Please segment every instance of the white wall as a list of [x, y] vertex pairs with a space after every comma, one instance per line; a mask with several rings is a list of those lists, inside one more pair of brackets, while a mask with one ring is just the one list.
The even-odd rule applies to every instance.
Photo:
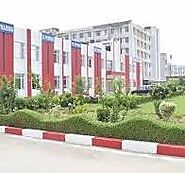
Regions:
[[62, 74], [63, 76], [62, 71], [62, 63], [63, 65], [62, 59], [63, 61], [62, 56], [62, 48], [63, 50], [62, 45], [62, 39], [60, 38], [55, 38], [54, 48], [55, 50], [59, 50], [59, 63], [54, 63], [54, 76], [60, 76], [60, 88], [54, 90], [57, 91], [58, 94], [62, 94], [62, 85], [63, 87], [62, 82], [63, 84], [62, 78]]
[[[18, 95], [21, 96], [27, 96], [27, 40], [26, 36], [27, 34], [26, 30], [17, 28], [15, 28], [14, 31], [14, 50], [15, 50], [15, 44], [16, 42], [23, 43], [24, 45], [24, 54], [22, 59], [20, 58], [21, 59], [14, 58], [14, 74], [19, 74], [17, 73], [24, 74], [24, 87], [23, 89], [19, 89], [18, 91]], [[15, 55], [15, 51], [14, 51], [14, 55]]]
[[[42, 40], [41, 42], [42, 38], [41, 39], [42, 35], [40, 32], [38, 32], [32, 31], [31, 34], [31, 46], [38, 46], [39, 48], [39, 61], [37, 61], [32, 57], [35, 56], [31, 54], [31, 67], [32, 73], [39, 75], [39, 79], [40, 77], [39, 82], [41, 87], [42, 85]], [[41, 92], [39, 91], [41, 90], [34, 89], [32, 89], [32, 96], [36, 95]]]

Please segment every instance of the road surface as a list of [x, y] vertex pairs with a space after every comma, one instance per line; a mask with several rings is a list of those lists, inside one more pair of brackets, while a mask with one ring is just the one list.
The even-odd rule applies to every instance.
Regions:
[[11, 135], [0, 134], [0, 173], [124, 173], [185, 173], [185, 159], [181, 159], [177, 158], [156, 156], [142, 155], [131, 153], [126, 153], [122, 151], [112, 150], [93, 147], [88, 147], [76, 146], [58, 142], [51, 142], [47, 141], [30, 139], [22, 137], [11, 136]]

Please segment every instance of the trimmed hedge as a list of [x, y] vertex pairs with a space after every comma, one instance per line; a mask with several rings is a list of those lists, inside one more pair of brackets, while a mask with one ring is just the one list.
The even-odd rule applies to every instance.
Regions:
[[44, 130], [61, 132], [68, 133], [72, 133], [93, 135], [105, 137], [110, 137], [123, 139], [138, 140], [155, 142], [173, 144], [185, 145], [185, 126], [181, 124], [178, 124], [160, 121], [161, 120], [150, 119], [147, 117], [133, 117], [127, 118], [121, 122], [112, 124], [113, 123], [105, 123], [99, 122], [91, 118], [84, 115], [78, 115], [70, 116], [66, 118], [62, 119], [50, 120], [44, 120], [40, 114], [36, 112], [28, 110], [20, 110], [11, 115], [7, 116], [0, 116], [0, 125], [3, 125], [23, 128], [27, 128], [40, 129]]

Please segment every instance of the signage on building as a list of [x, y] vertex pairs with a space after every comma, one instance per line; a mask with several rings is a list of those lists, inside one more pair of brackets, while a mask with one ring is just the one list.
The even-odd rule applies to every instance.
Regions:
[[0, 32], [10, 33], [14, 33], [14, 26], [13, 25], [1, 22], [0, 23]]
[[44, 33], [42, 33], [42, 40], [45, 41], [50, 42], [54, 42], [55, 39], [53, 35], [48, 34]]
[[76, 48], [81, 49], [81, 45], [80, 42], [72, 41], [71, 44], [72, 48]]
[[97, 47], [94, 47], [94, 52], [97, 53], [101, 53], [101, 48]]

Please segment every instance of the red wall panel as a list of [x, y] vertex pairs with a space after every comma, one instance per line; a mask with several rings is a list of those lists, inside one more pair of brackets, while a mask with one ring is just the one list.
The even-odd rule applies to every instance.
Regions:
[[130, 74], [129, 61], [129, 56], [126, 55], [125, 58], [125, 85], [126, 91], [129, 91], [130, 81], [130, 76], [129, 72]]
[[50, 85], [51, 89], [54, 89], [54, 43], [49, 43], [48, 48], [49, 46], [49, 62], [48, 60], [49, 64], [49, 77]]
[[52, 42], [42, 41], [42, 82], [43, 90], [46, 91], [50, 89], [54, 89], [54, 43]]
[[12, 78], [14, 74], [13, 69], [13, 34], [5, 34], [5, 75], [8, 77]]
[[72, 56], [71, 63], [71, 67], [72, 83], [72, 93], [75, 93], [75, 89], [76, 81], [77, 81], [80, 76], [81, 78], [81, 65], [82, 61], [81, 48], [79, 46], [79, 42], [78, 44], [77, 42], [78, 46], [73, 45], [73, 43], [74, 43], [76, 42], [72, 42], [72, 47], [71, 54], [72, 54], [71, 58]]
[[95, 94], [98, 94], [99, 90], [100, 92], [101, 86], [101, 53], [99, 53], [95, 52], [94, 55], [94, 82]]
[[14, 73], [13, 72], [13, 33], [4, 32], [0, 32], [0, 74], [1, 76], [5, 76], [9, 78], [12, 78]]

